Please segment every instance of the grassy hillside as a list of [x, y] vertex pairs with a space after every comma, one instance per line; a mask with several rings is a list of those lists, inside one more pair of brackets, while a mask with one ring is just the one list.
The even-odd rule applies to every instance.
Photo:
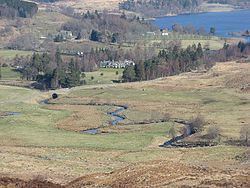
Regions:
[[[48, 98], [51, 93], [44, 93], [34, 90], [4, 86], [0, 86], [0, 146], [1, 150], [0, 157], [0, 163], [1, 173], [7, 176], [29, 179], [38, 174], [42, 177], [63, 184], [67, 183], [83, 175], [88, 175], [72, 183], [69, 187], [78, 186], [89, 180], [97, 178], [95, 182], [90, 184], [110, 186], [120, 184], [124, 181], [119, 181], [119, 172], [124, 174], [129, 168], [134, 176], [128, 176], [127, 182], [137, 185], [142, 184], [140, 178], [147, 178], [139, 174], [145, 170], [151, 173], [148, 183], [152, 185], [157, 183], [161, 186], [163, 182], [169, 182], [171, 186], [176, 186], [189, 183], [197, 185], [204, 185], [204, 181], [212, 181], [209, 183], [216, 183], [212, 176], [228, 185], [238, 185], [246, 183], [246, 161], [244, 157], [248, 149], [244, 147], [235, 146], [227, 143], [229, 139], [238, 140], [241, 127], [250, 123], [249, 112], [250, 97], [248, 90], [240, 90], [241, 86], [246, 83], [238, 76], [249, 77], [249, 64], [222, 63], [216, 65], [212, 70], [206, 73], [188, 73], [152, 81], [126, 84], [108, 84], [77, 87], [70, 90], [64, 90], [52, 91], [59, 93], [59, 99], [52, 101], [55, 105], [46, 105], [37, 103], [44, 98]], [[201, 136], [206, 134], [206, 130], [211, 126], [218, 126], [221, 130], [221, 135], [218, 146], [205, 148], [180, 149], [176, 148], [160, 148], [159, 145], [169, 139], [168, 130], [174, 125], [178, 134], [182, 126], [171, 121], [164, 123], [154, 123], [147, 125], [137, 125], [132, 123], [140, 120], [157, 119], [167, 115], [173, 118], [190, 119], [198, 114], [206, 119], [206, 125], [202, 133], [190, 138], [192, 140], [201, 139]], [[126, 121], [117, 126], [109, 126], [110, 116], [106, 113], [114, 108], [109, 106], [91, 106], [81, 105], [91, 102], [126, 104], [130, 108], [122, 113], [127, 117]], [[85, 130], [91, 127], [98, 127], [104, 126], [99, 130], [103, 133], [95, 135], [81, 134], [78, 130]], [[171, 178], [158, 170], [160, 165], [165, 171], [171, 172], [178, 167], [178, 171], [172, 172], [177, 175]], [[162, 182], [154, 181], [154, 174], [162, 174]], [[20, 112], [15, 116], [3, 116], [7, 112]], [[190, 179], [190, 172], [196, 172], [196, 179]], [[224, 180], [229, 175], [225, 172], [226, 168], [230, 168], [230, 179]], [[101, 174], [104, 172], [114, 172], [114, 176], [110, 177], [111, 174]], [[242, 174], [242, 178], [233, 176], [238, 173]], [[100, 173], [98, 178], [92, 173]], [[201, 171], [204, 176], [199, 176]], [[134, 178], [139, 178], [135, 183]], [[183, 179], [177, 179], [181, 175]]]
[[[84, 11], [91, 10], [89, 11], [100, 10], [118, 10], [119, 7], [118, 6], [120, 1], [122, 0], [78, 0], [72, 1], [66, 0], [62, 0], [55, 3], [58, 5], [69, 6], [76, 9], [76, 10], [80, 11]], [[84, 3], [84, 7], [83, 5]]]

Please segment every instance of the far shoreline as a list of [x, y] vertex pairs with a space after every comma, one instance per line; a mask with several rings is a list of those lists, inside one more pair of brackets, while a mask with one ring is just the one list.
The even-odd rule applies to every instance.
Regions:
[[[155, 17], [150, 19], [149, 21], [158, 28], [161, 29], [161, 26], [155, 23], [160, 22], [161, 22], [161, 19], [164, 23], [164, 19], [172, 19], [170, 18], [181, 20], [186, 18], [184, 17], [193, 16], [197, 16], [202, 15], [203, 17], [207, 15], [211, 15], [215, 14], [217, 16], [216, 12], [217, 14], [218, 12], [218, 17], [220, 13], [226, 13], [224, 14], [230, 13], [234, 13], [239, 14], [239, 12], [246, 12], [250, 11], [250, 8], [244, 9], [235, 8], [235, 9], [228, 11], [218, 11], [196, 12], [185, 13], [179, 14], [175, 14]], [[216, 36], [226, 41], [226, 40], [231, 39], [237, 41], [250, 42], [250, 36], [234, 36], [230, 35], [230, 31], [229, 33], [219, 34], [218, 33], [214, 35]], [[240, 32], [244, 30], [234, 31], [232, 32]], [[249, 29], [250, 29], [250, 28], [246, 28], [246, 30]]]
[[191, 15], [211, 13], [220, 13], [231, 12], [246, 11], [250, 10], [250, 8], [246, 8], [248, 9], [238, 9], [217, 11], [205, 11], [191, 12], [176, 14], [168, 14], [160, 16], [150, 17], [152, 18], [147, 18], [144, 20], [151, 21], [155, 21], [156, 19], [170, 17], [175, 17], [180, 16]]

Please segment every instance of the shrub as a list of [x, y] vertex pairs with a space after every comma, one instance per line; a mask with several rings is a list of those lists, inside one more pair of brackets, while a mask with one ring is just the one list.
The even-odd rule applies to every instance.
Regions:
[[176, 132], [174, 126], [175, 125], [172, 125], [168, 132], [168, 134], [172, 139], [176, 137]]
[[246, 125], [242, 127], [240, 131], [240, 137], [242, 141], [243, 139], [244, 145], [245, 145], [249, 146], [250, 144], [249, 145], [250, 131], [250, 126], [248, 125]]
[[198, 116], [194, 118], [189, 122], [191, 134], [192, 133], [200, 132], [203, 128], [205, 124], [205, 122], [204, 118], [198, 115]]
[[4, 63], [3, 62], [2, 67], [8, 67], [8, 64]]
[[211, 127], [209, 127], [207, 131], [207, 138], [210, 139], [214, 139], [218, 138], [219, 134], [220, 136], [221, 131], [219, 127], [213, 126]]

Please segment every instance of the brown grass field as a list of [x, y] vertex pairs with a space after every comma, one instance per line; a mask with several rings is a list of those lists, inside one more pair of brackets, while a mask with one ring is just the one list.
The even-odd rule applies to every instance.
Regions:
[[119, 1], [120, 2], [122, 1], [120, 0], [65, 0], [55, 3], [57, 7], [58, 6], [69, 6], [79, 10], [83, 11], [92, 10], [90, 11], [97, 10], [118, 10]]
[[[54, 105], [42, 105], [35, 102], [49, 96], [52, 92], [44, 93], [34, 90], [5, 86], [0, 86], [0, 113], [11, 111], [20, 112], [21, 116], [12, 116], [0, 118], [0, 187], [11, 187], [20, 186], [27, 187], [40, 184], [48, 187], [180, 187], [250, 187], [250, 152], [249, 147], [233, 145], [226, 141], [231, 140], [235, 141], [239, 139], [241, 126], [250, 125], [249, 113], [250, 109], [249, 81], [250, 77], [250, 64], [229, 62], [225, 63], [217, 63], [211, 70], [202, 73], [196, 72], [185, 73], [180, 75], [144, 82], [117, 84], [90, 85], [73, 88], [69, 90], [58, 90], [59, 98], [53, 101]], [[195, 141], [205, 135], [208, 127], [217, 125], [222, 131], [217, 146], [211, 147], [179, 148], [162, 148], [158, 146], [170, 138], [167, 133], [170, 127], [174, 125], [178, 133], [181, 129], [181, 125], [172, 122], [160, 123], [154, 123], [147, 125], [136, 125], [132, 122], [150, 119], [157, 119], [167, 115], [173, 118], [190, 119], [198, 114], [206, 120], [205, 128], [201, 133], [191, 136], [188, 140]], [[109, 126], [110, 117], [106, 113], [112, 107], [100, 106], [91, 106], [83, 105], [90, 102], [125, 104], [129, 106], [128, 110], [121, 112], [128, 118], [117, 126]], [[79, 131], [102, 126], [101, 133], [96, 135], [79, 134]]]

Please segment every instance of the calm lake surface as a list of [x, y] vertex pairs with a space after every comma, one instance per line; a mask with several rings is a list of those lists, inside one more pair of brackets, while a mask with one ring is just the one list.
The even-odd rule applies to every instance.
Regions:
[[222, 37], [230, 37], [229, 33], [231, 32], [235, 32], [246, 31], [248, 28], [250, 31], [250, 10], [240, 10], [238, 11], [227, 12], [211, 13], [190, 14], [168, 17], [157, 18], [154, 22], [154, 24], [160, 28], [166, 28], [171, 29], [172, 25], [176, 24], [187, 25], [191, 24], [197, 29], [201, 27], [204, 27], [208, 32], [211, 26], [216, 28], [216, 35]]

